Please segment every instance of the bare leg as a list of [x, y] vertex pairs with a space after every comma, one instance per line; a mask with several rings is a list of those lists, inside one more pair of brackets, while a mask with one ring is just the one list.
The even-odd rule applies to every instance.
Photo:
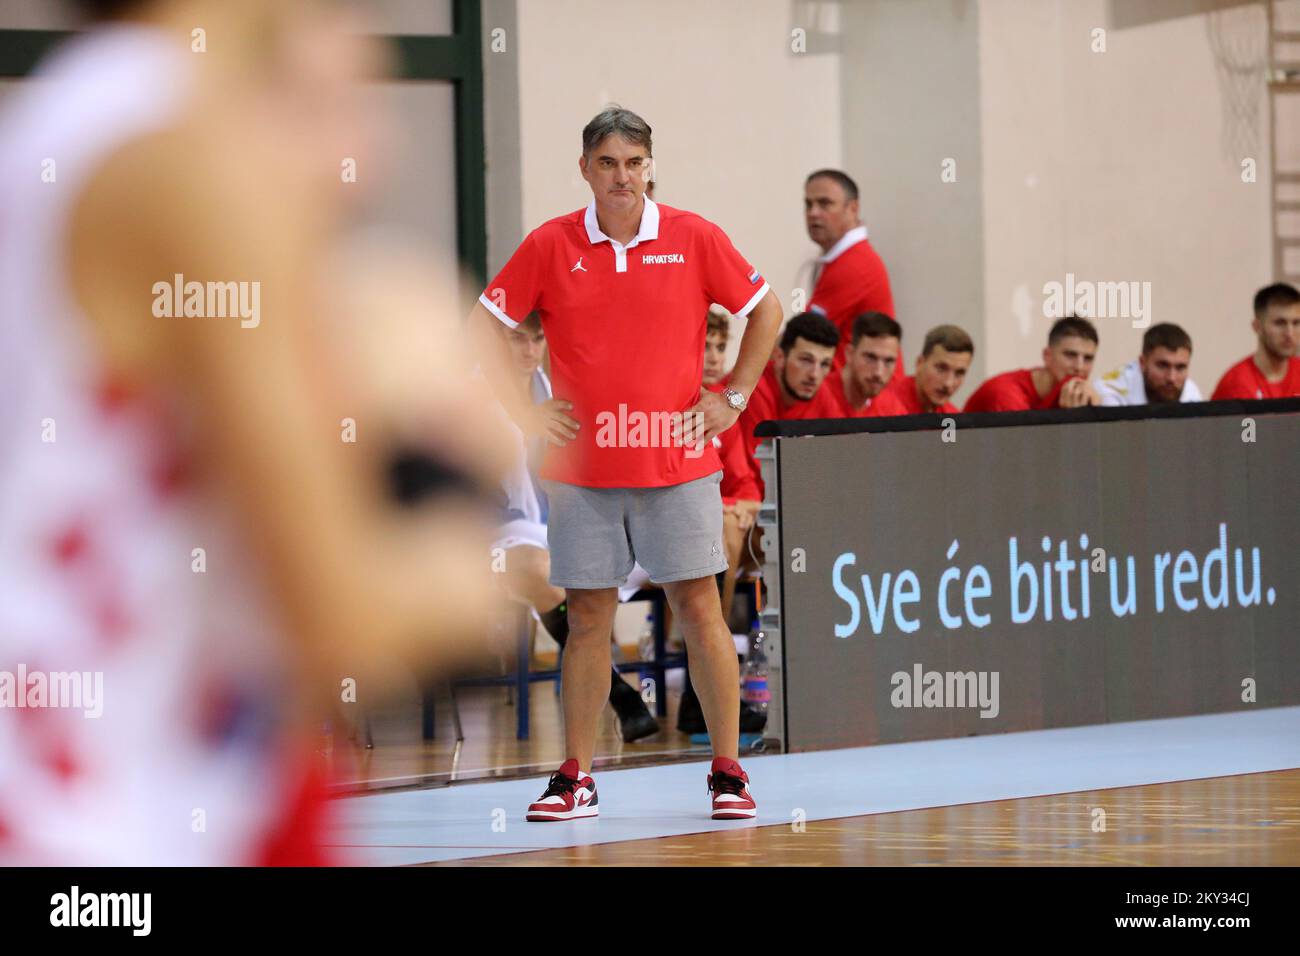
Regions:
[[723, 518], [723, 534], [724, 550], [728, 565], [724, 577], [724, 584], [721, 604], [724, 621], [729, 621], [734, 600], [736, 583], [746, 533], [740, 527], [738, 515], [731, 511], [725, 511]]
[[720, 600], [714, 575], [702, 578], [665, 584], [664, 588], [670, 604], [678, 616], [688, 648], [692, 682], [698, 695], [709, 731], [714, 756], [737, 759], [739, 731], [739, 670], [735, 648], [730, 631], [722, 617]]
[[578, 760], [580, 770], [591, 772], [598, 721], [610, 691], [612, 661], [609, 638], [618, 604], [616, 588], [567, 591], [568, 613], [570, 629], [562, 665], [562, 688], [565, 723], [566, 757]]

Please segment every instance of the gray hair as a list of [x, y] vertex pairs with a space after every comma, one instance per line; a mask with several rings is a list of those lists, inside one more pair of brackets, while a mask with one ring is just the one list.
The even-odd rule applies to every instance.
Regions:
[[617, 134], [633, 144], [645, 147], [647, 154], [652, 154], [651, 127], [638, 115], [615, 104], [610, 104], [590, 121], [585, 127], [582, 134], [584, 155], [589, 155], [595, 147], [609, 135]]

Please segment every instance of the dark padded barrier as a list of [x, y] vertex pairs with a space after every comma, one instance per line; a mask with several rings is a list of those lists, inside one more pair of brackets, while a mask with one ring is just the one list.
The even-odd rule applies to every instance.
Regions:
[[1300, 399], [1040, 412], [764, 423], [756, 433], [787, 435], [777, 441], [778, 515], [781, 547], [780, 616], [785, 745], [791, 751], [1177, 716], [1300, 704], [1300, 486]]

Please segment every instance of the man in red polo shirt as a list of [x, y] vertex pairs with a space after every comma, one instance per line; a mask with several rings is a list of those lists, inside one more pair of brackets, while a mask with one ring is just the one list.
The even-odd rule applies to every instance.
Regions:
[[937, 413], [952, 414], [959, 410], [948, 400], [961, 388], [973, 359], [974, 347], [972, 339], [965, 331], [955, 325], [942, 325], [930, 330], [925, 337], [921, 356], [917, 359], [915, 376], [895, 376], [887, 392], [900, 401], [908, 414]]
[[1253, 328], [1258, 340], [1256, 352], [1230, 368], [1220, 380], [1212, 395], [1212, 400], [1277, 398], [1300, 396], [1300, 358], [1296, 355], [1300, 344], [1300, 292], [1289, 284], [1279, 283], [1261, 289], [1255, 296]]
[[810, 174], [805, 184], [805, 218], [808, 235], [824, 252], [817, 260], [813, 291], [807, 310], [826, 316], [840, 331], [840, 342], [833, 368], [837, 372], [845, 363], [854, 319], [864, 313], [877, 312], [894, 317], [894, 305], [886, 268], [868, 240], [867, 227], [861, 223], [858, 187], [851, 177], [839, 170], [823, 169]]
[[840, 417], [864, 417], [908, 414], [906, 409], [888, 387], [897, 369], [902, 330], [894, 319], [882, 313], [874, 312], [861, 314], [853, 322], [851, 343], [846, 362], [840, 370], [831, 374], [825, 389], [835, 401]]
[[[553, 442], [540, 471], [549, 502], [548, 538], [552, 583], [566, 589], [570, 631], [562, 668], [566, 759], [527, 814], [529, 820], [565, 820], [598, 815], [597, 793], [591, 774], [597, 726], [609, 685], [611, 631], [620, 587], [637, 561], [664, 589], [689, 646], [693, 680], [710, 729], [715, 756], [708, 779], [714, 819], [752, 818], [756, 812], [738, 756], [739, 674], [732, 637], [722, 617], [714, 575], [724, 570], [720, 461], [711, 439], [735, 424], [770, 355], [782, 315], [775, 294], [717, 226], [692, 213], [657, 204], [644, 195], [652, 170], [651, 128], [637, 114], [611, 105], [585, 126], [579, 168], [594, 196], [587, 208], [548, 221], [532, 232], [481, 296], [469, 320], [490, 378], [499, 383], [505, 362], [501, 335], [536, 309], [550, 346], [554, 400], [542, 405], [513, 404], [512, 417]], [[708, 306], [715, 302], [748, 321], [730, 383], [720, 395], [701, 387]], [[514, 400], [503, 385], [502, 402]]]
[[1089, 381], [1099, 343], [1098, 331], [1088, 319], [1070, 316], [1054, 322], [1042, 355], [1044, 365], [1038, 368], [1009, 371], [986, 380], [969, 398], [964, 408], [964, 412], [1009, 411], [1052, 408], [1068, 408], [1101, 404], [1101, 398]]

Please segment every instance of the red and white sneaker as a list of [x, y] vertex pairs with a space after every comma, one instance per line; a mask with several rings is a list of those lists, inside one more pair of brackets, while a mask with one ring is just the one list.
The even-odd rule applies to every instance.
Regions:
[[749, 779], [739, 763], [728, 758], [715, 758], [712, 763], [711, 772], [708, 777], [708, 789], [712, 795], [712, 819], [750, 819], [756, 817], [756, 805], [747, 788]]
[[566, 820], [598, 816], [598, 801], [596, 787], [592, 776], [580, 772], [576, 759], [568, 759], [551, 777], [547, 788], [539, 800], [529, 805], [526, 820], [537, 822]]

